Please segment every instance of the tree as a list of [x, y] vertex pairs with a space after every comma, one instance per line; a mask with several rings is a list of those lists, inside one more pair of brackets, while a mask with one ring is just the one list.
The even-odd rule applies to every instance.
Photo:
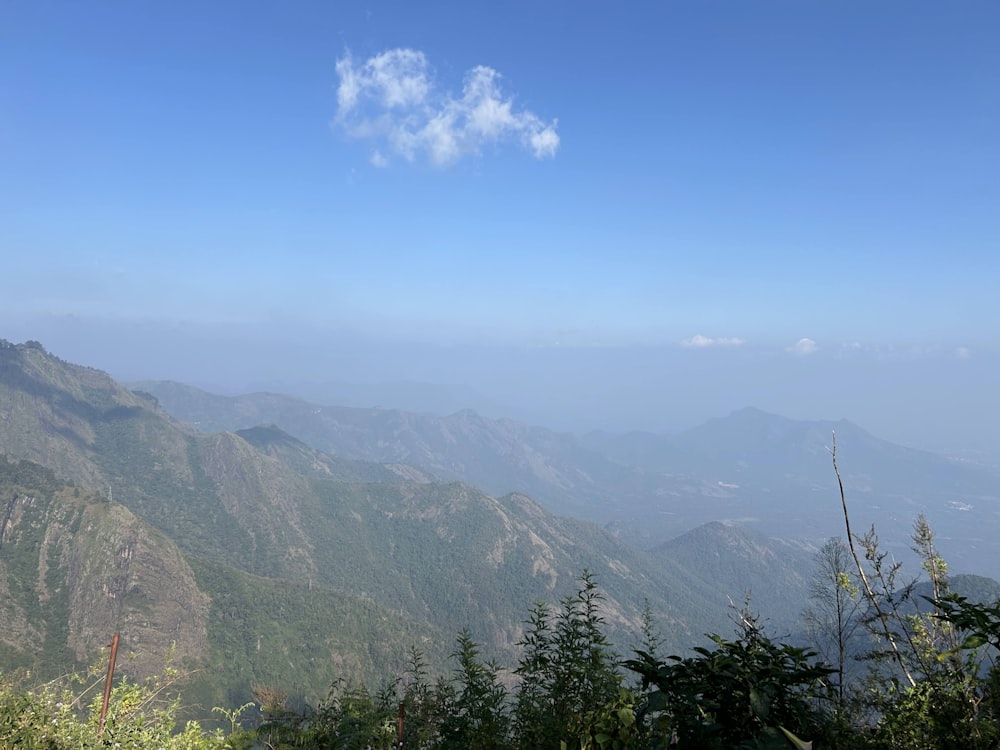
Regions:
[[289, 744], [294, 747], [329, 748], [339, 750], [390, 750], [395, 747], [396, 734], [394, 689], [384, 689], [373, 695], [364, 687], [352, 687], [339, 680], [331, 689], [329, 698], [320, 706], [312, 717], [307, 717], [299, 730], [291, 736]]
[[444, 750], [502, 750], [509, 747], [510, 720], [507, 711], [507, 691], [498, 680], [499, 668], [494, 662], [483, 662], [479, 660], [479, 649], [466, 629], [459, 634], [456, 651], [452, 655], [458, 662], [455, 678], [456, 687], [451, 704], [442, 724], [440, 748]]
[[428, 680], [428, 674], [423, 653], [415, 647], [411, 647], [408, 657], [408, 664], [404, 678], [401, 706], [403, 725], [403, 747], [418, 750], [435, 746], [439, 739], [439, 733], [442, 720], [442, 705], [441, 698], [444, 685], [439, 686], [442, 690], [435, 690]]
[[551, 610], [545, 602], [539, 600], [531, 609], [525, 634], [519, 644], [524, 650], [515, 673], [521, 678], [514, 710], [514, 725], [517, 747], [527, 750], [549, 747], [558, 740], [559, 730], [552, 712], [552, 676], [555, 657], [554, 634], [551, 625]]
[[851, 677], [853, 661], [850, 657], [861, 650], [862, 637], [865, 633], [859, 588], [850, 572], [852, 563], [848, 546], [840, 537], [831, 537], [816, 555], [814, 572], [809, 584], [809, 605], [803, 613], [803, 618], [817, 652], [822, 659], [835, 667], [837, 710], [844, 711], [846, 699], [846, 688]]
[[522, 680], [515, 709], [515, 730], [518, 748], [549, 749], [558, 750], [561, 742], [577, 741], [586, 743], [596, 731], [591, 720], [608, 701], [617, 699], [622, 680], [617, 658], [603, 630], [604, 621], [599, 612], [602, 597], [592, 576], [586, 569], [580, 577], [580, 587], [576, 593], [565, 598], [557, 615], [552, 617], [547, 606], [539, 602], [532, 611], [526, 634], [520, 643], [526, 650], [515, 672]]

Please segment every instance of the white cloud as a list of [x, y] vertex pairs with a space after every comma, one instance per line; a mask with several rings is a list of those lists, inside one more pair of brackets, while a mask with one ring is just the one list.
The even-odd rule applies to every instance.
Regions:
[[554, 119], [552, 125], [545, 126], [540, 130], [533, 130], [527, 138], [535, 154], [536, 158], [554, 157], [559, 145], [560, 141], [559, 137], [555, 130], [557, 122]]
[[340, 83], [337, 90], [338, 110], [334, 122], [351, 137], [374, 141], [377, 145], [370, 160], [376, 166], [387, 166], [392, 155], [411, 161], [423, 156], [437, 166], [452, 164], [467, 156], [477, 154], [483, 146], [507, 140], [517, 140], [538, 159], [554, 157], [561, 141], [556, 131], [557, 121], [545, 122], [529, 110], [516, 110], [513, 97], [504, 95], [500, 88], [501, 75], [491, 67], [477, 66], [466, 73], [461, 94], [458, 98], [437, 88], [431, 66], [422, 52], [409, 49], [392, 49], [359, 63], [348, 53], [335, 64]]
[[961, 346], [956, 348], [955, 352], [955, 356], [961, 359], [968, 359], [971, 355], [971, 350], [967, 347]]
[[738, 346], [744, 343], [742, 339], [734, 337], [726, 337], [712, 338], [697, 334], [688, 339], [682, 340], [680, 345], [686, 348], [704, 348], [714, 346]]
[[421, 103], [426, 99], [430, 86], [427, 61], [422, 53], [406, 49], [394, 49], [371, 58], [360, 67], [355, 67], [352, 57], [348, 54], [336, 63], [336, 70], [340, 79], [338, 90], [338, 104], [340, 113], [349, 112], [357, 106], [362, 95], [374, 98], [384, 109], [403, 108]]
[[803, 338], [799, 339], [793, 346], [789, 347], [789, 351], [802, 356], [810, 355], [816, 352], [819, 348], [815, 341], [809, 338]]

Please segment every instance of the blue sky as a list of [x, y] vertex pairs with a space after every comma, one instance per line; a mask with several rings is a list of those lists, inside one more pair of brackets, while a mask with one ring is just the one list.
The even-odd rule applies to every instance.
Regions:
[[[522, 391], [536, 381], [585, 399], [602, 391], [593, 384], [564, 389], [571, 374], [637, 351], [650, 387], [668, 372], [701, 384], [706, 361], [724, 372], [746, 368], [804, 397], [791, 411], [848, 417], [888, 424], [911, 403], [902, 399], [880, 419], [870, 412], [893, 394], [861, 388], [834, 402], [799, 371], [803, 357], [876, 369], [889, 358], [930, 389], [993, 382], [998, 360], [1000, 190], [1000, 7], [995, 2], [943, 3], [664, 2], [622, 3], [49, 2], [10, 0], [0, 5], [0, 250], [8, 280], [0, 304], [9, 339], [37, 338], [59, 354], [129, 377], [172, 376], [223, 383], [257, 366], [249, 347], [262, 341], [291, 347], [285, 371], [269, 360], [258, 379], [410, 378]], [[768, 400], [763, 391], [737, 388], [722, 376], [715, 391], [706, 383], [704, 411]], [[986, 386], [969, 392], [968, 413], [999, 416]], [[313, 346], [353, 352], [348, 362], [306, 356]]]

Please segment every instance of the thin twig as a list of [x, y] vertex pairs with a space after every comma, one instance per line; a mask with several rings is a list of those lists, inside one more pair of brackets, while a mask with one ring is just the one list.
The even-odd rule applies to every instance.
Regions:
[[844, 488], [837, 462], [836, 449], [836, 437], [834, 432], [831, 452], [834, 471], [837, 479], [844, 516], [849, 548], [855, 562], [867, 596], [881, 623], [883, 632], [893, 651], [897, 662], [911, 687], [915, 687], [916, 683], [907, 667], [890, 628], [887, 615], [880, 606], [861, 563], [854, 544], [854, 537], [851, 530]]

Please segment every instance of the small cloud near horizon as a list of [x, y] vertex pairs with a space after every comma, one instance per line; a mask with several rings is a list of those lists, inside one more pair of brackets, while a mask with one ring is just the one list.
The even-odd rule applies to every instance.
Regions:
[[374, 166], [383, 168], [389, 165], [391, 157], [401, 157], [410, 163], [423, 157], [436, 166], [449, 166], [468, 156], [478, 154], [483, 146], [515, 139], [537, 159], [554, 157], [560, 144], [556, 120], [547, 123], [529, 110], [515, 108], [513, 97], [503, 93], [500, 87], [501, 74], [488, 66], [476, 66], [465, 74], [461, 95], [457, 96], [439, 89], [432, 69], [424, 53], [414, 49], [398, 48], [385, 51], [359, 63], [348, 52], [336, 62], [338, 110], [332, 124], [342, 128], [349, 137], [378, 143], [370, 158]]
[[802, 337], [795, 344], [788, 348], [789, 351], [798, 355], [805, 356], [815, 353], [819, 348], [815, 341], [806, 337]]
[[705, 348], [715, 346], [738, 346], [743, 344], [744, 340], [737, 337], [724, 337], [712, 338], [704, 336], [700, 334], [697, 334], [688, 339], [685, 339], [680, 342], [681, 346], [687, 348]]

